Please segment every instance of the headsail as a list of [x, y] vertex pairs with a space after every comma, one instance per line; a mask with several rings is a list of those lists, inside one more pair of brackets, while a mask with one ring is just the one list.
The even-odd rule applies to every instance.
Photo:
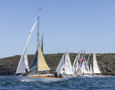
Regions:
[[80, 52], [76, 57], [73, 64], [73, 73], [76, 74], [78, 70], [78, 61], [80, 57]]
[[66, 53], [65, 56], [65, 74], [71, 74], [72, 76], [73, 72], [71, 62], [70, 60], [69, 53]]
[[25, 68], [29, 70], [28, 64], [28, 60], [26, 52], [25, 52], [20, 60], [20, 61], [17, 68], [16, 73], [17, 74], [25, 73]]
[[27, 50], [27, 46], [31, 37], [33, 31], [36, 25], [37, 21], [36, 20], [31, 30], [30, 31], [26, 44], [21, 57], [16, 71], [16, 74], [20, 74], [25, 72], [25, 68], [29, 69], [27, 56], [26, 52]]
[[89, 70], [91, 74], [93, 74], [92, 65], [90, 63], [90, 70]]
[[96, 56], [95, 50], [93, 50], [93, 73], [96, 74], [94, 73], [100, 74], [101, 73], [98, 66]]
[[57, 67], [56, 71], [58, 75], [62, 74], [73, 75], [72, 67], [69, 55], [68, 53], [67, 53], [63, 55]]
[[64, 68], [63, 70], [65, 62], [64, 57], [66, 56], [63, 55], [57, 67], [56, 71], [58, 76], [64, 72]]
[[39, 70], [40, 71], [50, 70], [50, 69], [47, 64], [43, 55], [41, 48], [40, 41], [39, 44], [38, 50], [37, 50], [35, 55], [31, 66], [31, 70], [30, 70], [32, 74], [37, 74]]
[[86, 65], [88, 71], [90, 71], [89, 68], [89, 61], [91, 54], [92, 53], [90, 53], [87, 60]]

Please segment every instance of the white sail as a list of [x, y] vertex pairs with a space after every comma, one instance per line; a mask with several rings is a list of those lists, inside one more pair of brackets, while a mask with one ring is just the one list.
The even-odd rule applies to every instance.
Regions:
[[73, 71], [73, 74], [77, 74], [77, 73], [79, 66], [78, 62], [79, 58], [76, 63], [75, 67]]
[[95, 50], [93, 50], [93, 73], [96, 74], [96, 73], [99, 74], [101, 73], [98, 66], [96, 56]]
[[29, 70], [28, 64], [28, 60], [26, 52], [25, 52], [22, 57], [19, 63], [16, 73], [17, 74], [25, 73], [25, 68]]
[[58, 75], [62, 74], [64, 70], [63, 70], [65, 62], [64, 59], [64, 55], [63, 55], [58, 65], [56, 70], [57, 74]]
[[65, 74], [72, 75], [73, 75], [73, 72], [71, 63], [70, 58], [68, 53], [66, 53], [65, 56]]
[[68, 53], [67, 53], [63, 55], [58, 65], [56, 70], [57, 74], [58, 75], [63, 74], [72, 75], [73, 74], [72, 67], [69, 55]]
[[[65, 64], [63, 64], [60, 71], [60, 74], [65, 74]], [[57, 75], [58, 75], [58, 74], [57, 73]]]
[[28, 66], [29, 68], [28, 63], [27, 54], [26, 53], [28, 44], [31, 37], [33, 31], [36, 25], [37, 21], [36, 20], [31, 30], [30, 31], [26, 44], [21, 57], [16, 71], [16, 74], [24, 73], [25, 69], [25, 68], [29, 69]]
[[81, 67], [81, 74], [84, 74], [85, 70], [84, 60]]
[[90, 53], [86, 62], [86, 66], [88, 71], [90, 71], [89, 68], [89, 60], [91, 55]]
[[79, 60], [80, 54], [80, 52], [76, 57], [73, 63], [73, 71], [74, 71], [78, 58]]
[[84, 59], [83, 57], [83, 62], [81, 66], [81, 73], [82, 75], [90, 73], [89, 72], [88, 68], [89, 70], [89, 68], [86, 61], [85, 54], [83, 55]]
[[93, 72], [91, 64], [90, 65], [90, 69], [89, 71], [92, 75], [93, 73]]
[[76, 74], [78, 70], [78, 61], [80, 57], [80, 52], [76, 57], [73, 64], [73, 73]]

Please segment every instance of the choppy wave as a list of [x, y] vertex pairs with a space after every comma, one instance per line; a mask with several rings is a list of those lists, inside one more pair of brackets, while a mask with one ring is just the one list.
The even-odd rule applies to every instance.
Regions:
[[39, 79], [33, 78], [35, 79], [31, 78], [20, 77], [12, 76], [0, 76], [0, 90], [47, 90], [45, 89], [50, 90], [74, 90], [72, 89], [79, 90], [115, 90], [115, 77], [113, 76], [101, 76], [89, 77], [85, 76], [84, 78], [84, 76], [71, 78], [63, 79]]

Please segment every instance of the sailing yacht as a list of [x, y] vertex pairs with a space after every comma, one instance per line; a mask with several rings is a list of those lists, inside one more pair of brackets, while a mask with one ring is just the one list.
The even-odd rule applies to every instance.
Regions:
[[[81, 58], [79, 54], [77, 55], [74, 61], [73, 66], [73, 72], [74, 76], [86, 76], [97, 75], [101, 75], [100, 69], [99, 68], [97, 62], [96, 56], [95, 49], [93, 49], [93, 63], [91, 64], [92, 63], [89, 64], [90, 53], [88, 58], [86, 61], [85, 54], [81, 54]], [[93, 66], [93, 67], [92, 68], [92, 66]]]
[[100, 75], [101, 73], [101, 72], [98, 66], [96, 56], [95, 49], [93, 49], [93, 74], [96, 75]]
[[65, 77], [72, 76], [73, 74], [71, 62], [70, 60], [69, 53], [65, 53], [62, 57], [58, 65], [56, 70], [58, 78], [59, 77], [60, 77], [61, 74], [64, 78]]
[[[39, 33], [40, 16], [40, 14], [39, 12], [38, 18], [34, 24], [31, 30], [30, 31], [26, 44], [21, 57], [16, 71], [17, 76], [18, 74], [23, 75], [26, 73], [28, 73], [27, 76], [27, 77], [38, 78], [59, 78], [57, 77], [53, 74], [49, 74], [50, 69], [51, 70], [48, 65], [44, 57], [42, 49], [40, 42]], [[27, 47], [33, 31], [34, 30], [37, 23], [38, 23], [37, 34], [37, 48], [36, 53], [33, 60], [31, 67], [29, 68], [27, 56], [26, 51], [27, 53]]]
[[87, 60], [86, 59], [84, 54], [84, 59], [83, 64], [81, 68], [82, 73], [81, 74], [85, 76], [87, 76], [92, 75], [91, 68], [91, 64], [89, 67], [89, 62], [88, 62], [90, 57], [90, 53], [89, 56]]

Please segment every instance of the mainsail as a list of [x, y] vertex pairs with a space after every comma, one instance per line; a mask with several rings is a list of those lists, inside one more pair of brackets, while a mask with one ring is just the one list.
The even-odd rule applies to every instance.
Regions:
[[37, 22], [38, 21], [37, 37], [37, 50], [31, 67], [31, 72], [32, 74], [36, 74], [40, 72], [38, 71], [43, 71], [50, 70], [50, 69], [47, 64], [44, 57], [40, 43], [39, 32], [40, 16], [40, 14], [39, 12], [38, 18]]
[[39, 45], [38, 52], [38, 71], [41, 71], [50, 70], [50, 69], [47, 64], [43, 55], [40, 43], [40, 39], [39, 41]]
[[16, 73], [17, 74], [25, 73], [25, 68], [29, 70], [28, 61], [26, 51], [27, 53], [27, 47], [30, 39], [33, 31], [36, 25], [37, 21], [36, 20], [31, 30], [30, 31], [26, 44], [21, 57], [17, 68]]
[[96, 56], [95, 50], [93, 50], [93, 73], [96, 74], [96, 73], [99, 74], [101, 73], [98, 66]]
[[30, 70], [31, 74], [36, 74], [40, 71], [50, 70], [50, 69], [47, 64], [43, 55], [40, 44], [39, 42], [39, 48], [38, 49], [40, 50], [37, 50], [32, 63], [31, 68]]

